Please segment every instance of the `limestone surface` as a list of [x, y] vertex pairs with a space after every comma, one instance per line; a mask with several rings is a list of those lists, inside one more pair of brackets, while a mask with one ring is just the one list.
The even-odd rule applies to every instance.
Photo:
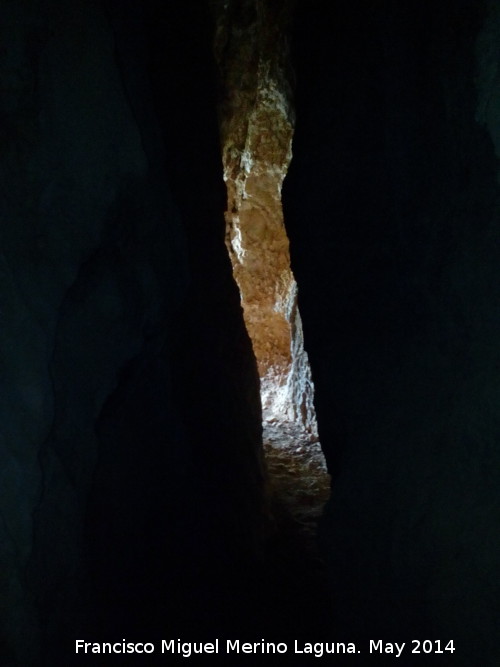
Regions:
[[227, 186], [226, 243], [232, 262], [234, 275], [240, 290], [245, 320], [252, 341], [261, 379], [261, 395], [265, 421], [299, 422], [312, 438], [317, 434], [313, 403], [313, 385], [303, 338], [301, 322], [297, 304], [297, 286], [290, 267], [289, 244], [283, 223], [281, 189], [291, 158], [294, 117], [289, 64], [289, 33], [293, 3], [288, 0], [273, 3], [261, 0], [247, 0], [243, 2], [214, 3], [216, 27], [214, 48], [222, 87], [219, 106], [219, 118], [225, 181]]

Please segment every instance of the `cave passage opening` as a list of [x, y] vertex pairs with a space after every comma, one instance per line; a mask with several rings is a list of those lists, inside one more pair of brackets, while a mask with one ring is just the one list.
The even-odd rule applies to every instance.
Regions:
[[243, 3], [248, 11], [242, 13], [239, 3], [218, 4], [214, 45], [221, 83], [219, 115], [224, 180], [227, 188], [226, 241], [235, 280], [239, 288], [245, 323], [253, 346], [259, 372], [263, 418], [263, 438], [268, 472], [277, 494], [302, 521], [305, 513], [317, 519], [329, 495], [329, 478], [319, 440], [314, 405], [314, 387], [304, 342], [298, 303], [298, 289], [290, 265], [289, 243], [284, 223], [281, 196], [282, 185], [292, 157], [292, 141], [295, 121], [290, 81], [289, 50], [289, 32], [292, 4], [287, 0], [277, 4], [251, 1]]

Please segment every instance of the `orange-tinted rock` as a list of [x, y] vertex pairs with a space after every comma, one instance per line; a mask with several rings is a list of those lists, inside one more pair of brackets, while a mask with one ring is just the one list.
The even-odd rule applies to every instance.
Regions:
[[300, 421], [312, 434], [316, 432], [314, 412], [312, 403], [313, 389], [307, 357], [303, 347], [302, 330], [297, 304], [297, 287], [290, 268], [289, 245], [283, 222], [281, 189], [292, 155], [291, 150], [294, 122], [288, 60], [289, 45], [288, 32], [292, 3], [288, 0], [274, 3], [258, 0], [243, 2], [227, 2], [216, 5], [215, 55], [220, 69], [223, 92], [219, 108], [223, 164], [228, 197], [226, 217], [226, 243], [232, 262], [234, 275], [240, 290], [246, 325], [252, 340], [261, 378], [261, 393], [265, 420]]

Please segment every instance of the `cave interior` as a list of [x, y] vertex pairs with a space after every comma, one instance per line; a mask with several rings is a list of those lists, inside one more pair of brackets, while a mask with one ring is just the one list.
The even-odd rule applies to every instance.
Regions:
[[[404, 664], [450, 664], [464, 667], [500, 665], [500, 279], [500, 0], [349, 0], [23, 0], [0, 1], [0, 167], [1, 179], [0, 384], [0, 664], [4, 667], [51, 667], [91, 663], [89, 656], [75, 656], [75, 640], [99, 641], [237, 638], [242, 640], [354, 642], [361, 651], [348, 664], [387, 664], [393, 655], [367, 655], [368, 642], [455, 641], [453, 656], [405, 654]], [[245, 322], [274, 330], [282, 344], [276, 364], [252, 345]], [[269, 290], [253, 270], [270, 248], [279, 268], [278, 300], [261, 307]], [[270, 367], [291, 400], [270, 415], [259, 390]], [[265, 444], [284, 433], [291, 414], [301, 422], [301, 441], [289, 429], [290, 458], [270, 460]], [[321, 451], [322, 463], [310, 479], [299, 465], [284, 482], [279, 475], [306, 451]], [[310, 513], [294, 515], [289, 502], [313, 506]], [[238, 279], [251, 296], [243, 309]], [[282, 381], [283, 358], [295, 382]], [[245, 252], [251, 267], [232, 269]], [[143, 664], [164, 664], [164, 658], [146, 656]]]

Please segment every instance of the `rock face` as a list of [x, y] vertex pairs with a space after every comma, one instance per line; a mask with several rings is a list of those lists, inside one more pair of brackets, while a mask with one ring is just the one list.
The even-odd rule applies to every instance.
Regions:
[[261, 509], [261, 421], [257, 372], [224, 244], [224, 193], [214, 98], [215, 82], [209, 58], [212, 37], [208, 11], [201, 3], [189, 10], [162, 2], [133, 3], [53, 0], [1, 3], [2, 52], [0, 65], [1, 161], [1, 301], [0, 356], [2, 363], [0, 466], [0, 663], [5, 666], [72, 665], [75, 636], [116, 636], [131, 631], [152, 636], [167, 625], [173, 636], [187, 627], [207, 630], [230, 608], [223, 596], [237, 602], [245, 589], [238, 574], [254, 555]]
[[[224, 241], [226, 205], [218, 128], [220, 123], [229, 196], [230, 246], [237, 271], [238, 251], [259, 265], [251, 235], [256, 234], [285, 273], [286, 239], [275, 235], [282, 222], [277, 196], [289, 161], [292, 121], [282, 28], [288, 20], [286, 3], [219, 3], [218, 62], [230, 90], [217, 119], [212, 24], [207, 2], [97, 0], [4, 1], [0, 5], [1, 272], [0, 291], [0, 662], [3, 667], [56, 667], [74, 663], [74, 638], [171, 637], [213, 638], [220, 631], [242, 638], [310, 630], [309, 641], [321, 619], [329, 641], [438, 639], [455, 641], [454, 665], [496, 667], [500, 660], [497, 640], [500, 556], [499, 345], [499, 87], [500, 1], [298, 2], [292, 59], [297, 81], [294, 157], [283, 190], [293, 269], [300, 286], [300, 304], [314, 376], [321, 440], [335, 482], [322, 527], [322, 543], [336, 604], [335, 615], [311, 616], [319, 576], [292, 581], [282, 562], [297, 564], [293, 535], [279, 545], [271, 568], [262, 567], [263, 482], [258, 375]], [[296, 312], [295, 289], [287, 272], [278, 290], [262, 277], [246, 289], [264, 304], [277, 296], [283, 311], [266, 325], [279, 333], [276, 357], [262, 350], [264, 369], [294, 360], [287, 327]], [[284, 473], [282, 456], [273, 461], [283, 485], [308, 500], [314, 481], [297, 489]]]
[[299, 4], [295, 30], [293, 60], [297, 81], [294, 157], [284, 186], [283, 199], [293, 270], [300, 287], [300, 306], [315, 383], [320, 439], [334, 477], [332, 496], [323, 522], [322, 537], [337, 605], [335, 625], [340, 636], [365, 638], [374, 636], [455, 640], [454, 665], [499, 664], [497, 641], [500, 555], [499, 340], [499, 187], [498, 2], [458, 2], [336, 3], [316, 2]]
[[212, 2], [215, 18], [215, 55], [219, 68], [222, 92], [219, 111], [224, 177], [227, 187], [226, 242], [241, 295], [246, 325], [253, 343], [261, 380], [261, 394], [265, 421], [298, 422], [313, 436], [317, 434], [313, 402], [313, 388], [307, 355], [304, 350], [301, 320], [297, 305], [297, 286], [290, 268], [288, 240], [283, 223], [281, 188], [290, 162], [294, 121], [289, 66], [289, 27], [294, 3], [289, 0], [270, 2], [266, 0]]

